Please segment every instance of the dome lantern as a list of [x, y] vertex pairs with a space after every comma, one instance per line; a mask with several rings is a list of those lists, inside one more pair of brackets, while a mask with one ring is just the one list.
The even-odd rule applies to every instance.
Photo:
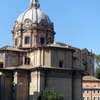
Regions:
[[40, 6], [39, 1], [37, 0], [30, 0], [29, 7], [29, 8], [36, 7], [34, 8], [39, 8]]

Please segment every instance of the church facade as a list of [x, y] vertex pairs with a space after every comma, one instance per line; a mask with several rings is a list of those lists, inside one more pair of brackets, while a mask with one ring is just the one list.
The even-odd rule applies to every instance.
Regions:
[[52, 89], [62, 94], [64, 98], [64, 100], [81, 100], [82, 96], [82, 80], [83, 70], [85, 73], [83, 74], [88, 74], [93, 75], [94, 73], [94, 54], [86, 49], [81, 49], [73, 47], [63, 43], [57, 42], [54, 41], [55, 36], [55, 32], [53, 23], [45, 13], [40, 9], [40, 5], [38, 0], [30, 0], [29, 6], [27, 10], [20, 15], [16, 21], [12, 32], [13, 36], [13, 40], [14, 46], [7, 46], [0, 48], [0, 100], [38, 100], [40, 93], [46, 89]]

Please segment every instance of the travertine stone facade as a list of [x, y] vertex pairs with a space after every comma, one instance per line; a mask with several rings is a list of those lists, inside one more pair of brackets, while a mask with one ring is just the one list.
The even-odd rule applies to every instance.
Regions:
[[72, 100], [73, 95], [72, 94], [73, 89], [72, 86], [72, 74], [68, 72], [64, 73], [64, 72], [57, 73], [59, 72], [47, 72], [46, 78], [47, 76], [46, 83], [46, 87], [52, 89], [56, 90], [57, 91], [63, 95], [64, 96], [64, 100], [68, 100], [66, 99], [71, 100]]
[[16, 48], [13, 49], [12, 47], [6, 46], [0, 49], [0, 61], [2, 64], [0, 67], [1, 68], [10, 67], [19, 66], [23, 64], [23, 59], [25, 58], [26, 52], [26, 51], [16, 49]]
[[[73, 75], [73, 82], [72, 80], [73, 86], [72, 85], [73, 90], [72, 92], [73, 92], [72, 100], [79, 100], [81, 97], [81, 100], [82, 100], [82, 78], [81, 77], [83, 76], [79, 75], [82, 73], [78, 72], [74, 72]], [[77, 89], [77, 93], [76, 91]], [[77, 97], [77, 95], [78, 95], [78, 96]]]
[[[43, 90], [48, 89], [52, 89], [62, 94], [64, 98], [64, 100], [80, 100], [81, 96], [81, 79], [82, 71], [66, 69], [57, 68], [53, 68], [37, 67], [38, 68], [34, 68], [26, 69], [20, 68], [6, 69], [6, 72], [3, 68], [2, 70], [2, 74], [0, 78], [1, 78], [0, 84], [4, 85], [2, 82], [6, 82], [5, 86], [1, 86], [3, 87], [0, 89], [4, 96], [0, 95], [1, 99], [0, 100], [13, 100], [11, 99], [20, 100], [37, 100], [39, 95]], [[8, 91], [5, 90], [8, 89]]]
[[[40, 81], [40, 71], [35, 71], [31, 72], [31, 77], [29, 91], [29, 100], [34, 100], [32, 99], [37, 100], [39, 95], [38, 93], [40, 93], [40, 84], [41, 86]], [[41, 87], [44, 88], [42, 90], [45, 88]]]
[[[30, 64], [34, 66], [34, 67], [41, 66], [55, 67], [58, 68], [56, 67], [60, 68], [58, 67], [67, 68], [72, 68], [73, 63], [72, 60], [74, 50], [72, 49], [61, 47], [63, 48], [59, 47], [56, 47], [55, 45], [53, 46], [49, 46], [41, 48], [38, 48], [30, 51], [27, 56], [30, 58], [31, 58], [31, 60]], [[62, 66], [59, 66], [59, 62], [62, 61]]]
[[12, 86], [13, 78], [12, 74], [13, 76], [12, 72], [10, 72], [6, 70], [5, 70], [3, 75], [3, 72], [1, 73], [0, 78], [0, 100], [12, 100], [13, 96], [12, 91]]

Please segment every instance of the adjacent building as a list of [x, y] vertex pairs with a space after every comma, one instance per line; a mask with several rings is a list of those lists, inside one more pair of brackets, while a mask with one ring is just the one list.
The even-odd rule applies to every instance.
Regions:
[[92, 76], [84, 76], [83, 79], [83, 100], [100, 100], [100, 80]]
[[63, 43], [57, 42], [54, 41], [55, 35], [56, 33], [54, 29], [54, 25], [53, 23], [47, 15], [40, 9], [40, 5], [38, 0], [30, 0], [29, 6], [27, 10], [22, 13], [17, 19], [14, 25], [12, 33], [13, 35], [13, 40], [14, 46], [5, 46], [1, 48], [0, 49], [0, 100], [38, 100], [38, 96], [39, 96], [41, 92], [48, 88], [49, 89], [53, 89], [58, 92], [62, 94], [64, 98], [64, 100], [81, 100], [82, 96], [82, 82], [83, 70], [85, 73], [83, 74], [89, 74], [93, 75], [94, 73], [94, 54], [86, 49], [81, 50], [81, 49], [76, 48]]

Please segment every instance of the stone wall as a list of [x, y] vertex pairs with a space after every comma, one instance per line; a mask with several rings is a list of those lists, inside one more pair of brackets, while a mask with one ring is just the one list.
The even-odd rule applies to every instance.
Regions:
[[73, 47], [73, 48], [75, 51], [73, 55], [73, 59], [74, 57], [73, 62], [73, 67], [76, 68], [82, 69], [85, 70], [85, 74], [88, 75], [92, 75], [93, 77], [94, 73], [94, 54], [86, 49], [81, 49], [83, 50], [76, 48]]
[[19, 52], [15, 52], [9, 51], [10, 52], [6, 52], [5, 55], [5, 60], [4, 58], [5, 62], [5, 66], [3, 67], [14, 67], [19, 66], [23, 64], [23, 57], [24, 55], [23, 54]]
[[72, 68], [72, 59], [73, 61], [72, 56], [72, 51], [70, 50], [64, 49], [58, 48], [60, 49], [56, 48], [52, 48], [51, 51], [51, 66], [55, 67], [59, 67], [58, 68], [62, 66], [59, 66], [59, 62], [62, 61], [63, 65], [62, 68]]
[[64, 100], [81, 100], [82, 94], [82, 73], [77, 70], [76, 71], [74, 70], [54, 68], [44, 68], [40, 67], [38, 68], [34, 68], [30, 70], [22, 69], [17, 69], [13, 71], [9, 70], [9, 71], [4, 70], [6, 71], [0, 77], [0, 100], [14, 100], [12, 99], [19, 100], [37, 100], [41, 92], [45, 90], [45, 89], [54, 90], [56, 91], [64, 97]]
[[82, 96], [82, 73], [81, 73], [77, 71], [66, 71], [58, 70], [52, 69], [54, 70], [48, 70], [41, 72], [40, 77], [41, 75], [40, 82], [41, 86], [40, 84], [40, 90], [43, 91], [45, 89], [54, 90], [58, 92], [59, 94], [63, 95], [64, 99], [65, 100], [81, 100]]
[[2, 73], [2, 75], [0, 77], [0, 100], [12, 100], [13, 98], [13, 90], [12, 89], [13, 77], [11, 72], [6, 72]]
[[73, 76], [72, 80], [73, 78], [72, 83], [72, 89], [73, 87], [72, 94], [72, 100], [82, 100], [79, 98], [82, 98], [82, 76], [79, 72], [75, 72], [73, 75]]
[[41, 66], [54, 67], [60, 67], [59, 64], [60, 61], [62, 61], [63, 65], [62, 64], [62, 68], [72, 68], [72, 62], [73, 64], [72, 59], [73, 61], [72, 57], [73, 53], [72, 55], [72, 51], [65, 49], [55, 48], [51, 48], [47, 47], [49, 48], [43, 48], [35, 50], [34, 49], [32, 53], [31, 51], [28, 55], [29, 58], [30, 56], [31, 60], [31, 65], [33, 65], [35, 67]]
[[57, 91], [57, 92], [63, 96], [64, 98], [64, 100], [72, 100], [72, 80], [71, 75], [67, 75], [69, 76], [65, 75], [69, 73], [64, 74], [66, 73], [48, 73], [47, 75], [46, 84], [46, 88]]
[[29, 82], [30, 80], [29, 73], [25, 71], [18, 71], [17, 74], [17, 81], [15, 95], [16, 95], [15, 99], [16, 97], [16, 100], [28, 100], [29, 96]]
[[40, 92], [40, 72], [36, 71], [35, 72], [31, 72], [30, 78], [30, 82], [29, 93], [29, 100], [37, 100], [38, 97]]

